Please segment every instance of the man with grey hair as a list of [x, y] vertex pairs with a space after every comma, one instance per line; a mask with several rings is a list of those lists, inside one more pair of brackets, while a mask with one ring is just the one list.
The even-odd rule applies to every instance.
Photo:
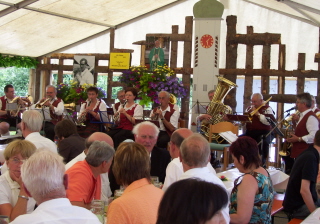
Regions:
[[140, 144], [144, 146], [150, 154], [151, 158], [151, 167], [150, 172], [151, 176], [157, 176], [159, 177], [159, 181], [163, 183], [165, 178], [166, 170], [166, 168], [170, 161], [171, 160], [170, 155], [168, 151], [162, 148], [155, 146], [158, 138], [159, 130], [157, 126], [147, 120], [136, 125], [133, 130], [134, 138], [135, 138], [135, 142]]
[[[85, 160], [89, 148], [94, 141], [103, 141], [107, 143], [112, 147], [114, 147], [114, 144], [112, 138], [108, 135], [102, 132], [96, 132], [92, 134], [85, 140], [85, 150], [80, 154], [65, 165], [66, 169], [67, 170], [77, 163], [77, 162]], [[101, 177], [101, 199], [105, 201], [109, 200], [108, 199], [112, 194], [110, 187], [110, 181], [109, 183], [108, 173], [104, 173], [100, 175]]]
[[262, 165], [265, 167], [269, 157], [269, 145], [271, 142], [273, 137], [272, 133], [267, 136], [271, 129], [271, 126], [266, 117], [273, 115], [274, 113], [271, 107], [267, 104], [265, 104], [262, 94], [258, 93], [254, 93], [251, 97], [251, 106], [246, 109], [246, 113], [251, 113], [257, 109], [256, 113], [252, 117], [252, 122], [246, 122], [246, 132], [242, 135], [248, 136], [254, 139], [258, 143], [263, 139], [262, 143], [259, 147], [259, 152], [261, 156], [262, 161]]
[[27, 140], [33, 143], [37, 148], [38, 149], [40, 149], [44, 148], [56, 153], [57, 153], [57, 147], [55, 143], [49, 139], [40, 135], [39, 131], [40, 132], [42, 127], [43, 121], [43, 117], [41, 113], [35, 110], [24, 111], [21, 125], [21, 129], [23, 137]]
[[[66, 189], [68, 185], [68, 179], [64, 173], [65, 169], [62, 157], [55, 153], [42, 151], [38, 151], [31, 156], [22, 166], [21, 171], [21, 176], [27, 193], [31, 198], [31, 196], [36, 200], [38, 207], [32, 213], [19, 216], [11, 223], [18, 224], [31, 223], [38, 224], [42, 223], [55, 224], [69, 223], [88, 224], [92, 223], [96, 224], [100, 223], [97, 217], [89, 211], [83, 208], [76, 206], [72, 206], [70, 202], [66, 197]], [[29, 198], [25, 196], [20, 196], [27, 201]]]
[[180, 115], [179, 108], [178, 110], [176, 105], [170, 103], [170, 95], [171, 94], [166, 91], [162, 91], [158, 94], [158, 98], [160, 106], [158, 108], [154, 108], [151, 112], [150, 116], [152, 120], [158, 120], [160, 125], [160, 132], [158, 136], [157, 145], [158, 147], [162, 148], [166, 148], [169, 141], [170, 141], [170, 137], [174, 130], [178, 129], [178, 122]]
[[[226, 188], [222, 181], [214, 174], [208, 169], [207, 165], [210, 160], [210, 147], [208, 141], [200, 134], [196, 133], [191, 135], [182, 142], [180, 149], [180, 160], [182, 164], [184, 172], [179, 179], [197, 178], [201, 179], [205, 181], [220, 185], [221, 187]], [[229, 213], [229, 206], [227, 206], [221, 210], [227, 224], [230, 220]]]
[[62, 99], [56, 97], [57, 92], [56, 88], [52, 85], [48, 85], [46, 88], [46, 97], [42, 98], [37, 104], [40, 103], [44, 103], [43, 106], [48, 108], [50, 113], [51, 120], [49, 121], [45, 121], [44, 130], [47, 138], [52, 139], [50, 140], [54, 141], [55, 134], [54, 129], [55, 124], [59, 121], [62, 120], [62, 116], [64, 109], [64, 103]]
[[84, 161], [79, 161], [66, 171], [69, 179], [69, 183], [67, 191], [67, 196], [73, 205], [75, 205], [89, 209], [90, 209], [90, 204], [93, 199], [100, 200], [101, 198], [101, 179], [100, 174], [107, 173], [111, 165], [112, 161], [115, 151], [110, 145], [103, 141], [94, 141], [90, 146], [87, 154]]

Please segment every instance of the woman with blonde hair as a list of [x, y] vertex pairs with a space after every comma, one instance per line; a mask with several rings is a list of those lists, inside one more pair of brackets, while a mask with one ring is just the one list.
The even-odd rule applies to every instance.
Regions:
[[158, 209], [163, 193], [161, 189], [157, 188], [151, 183], [150, 170], [150, 156], [147, 150], [141, 145], [137, 143], [121, 143], [118, 148], [115, 155], [113, 169], [114, 175], [118, 183], [119, 184], [125, 187], [123, 194], [112, 202], [109, 207], [107, 216], [108, 224], [130, 223], [134, 224], [135, 223], [143, 224], [156, 223]]
[[31, 213], [34, 209], [36, 203], [34, 199], [29, 197], [25, 191], [21, 177], [21, 167], [24, 161], [30, 157], [36, 150], [35, 145], [30, 142], [26, 140], [16, 140], [8, 144], [4, 151], [4, 155], [8, 168], [8, 169], [0, 178], [0, 214], [5, 215], [9, 217], [10, 221], [12, 221], [17, 217], [22, 214]]

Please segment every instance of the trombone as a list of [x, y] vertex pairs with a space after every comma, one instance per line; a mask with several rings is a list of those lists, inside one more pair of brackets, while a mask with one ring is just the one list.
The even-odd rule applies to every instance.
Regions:
[[249, 116], [248, 116], [250, 120], [251, 122], [254, 115], [255, 114], [259, 111], [261, 107], [265, 106], [272, 98], [272, 95], [270, 98], [265, 101], [257, 108], [250, 113], [249, 112]]
[[35, 108], [41, 109], [44, 105], [46, 102], [51, 101], [51, 98], [48, 98], [42, 102], [37, 103], [35, 106]]

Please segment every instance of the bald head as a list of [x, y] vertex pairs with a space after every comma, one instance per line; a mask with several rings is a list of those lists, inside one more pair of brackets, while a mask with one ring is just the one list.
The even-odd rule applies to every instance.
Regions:
[[86, 149], [88, 149], [93, 142], [96, 141], [103, 141], [107, 143], [111, 146], [114, 147], [114, 144], [112, 138], [108, 135], [102, 132], [96, 132], [92, 134], [86, 139]]
[[171, 136], [170, 141], [171, 145], [170, 143], [169, 151], [172, 158], [176, 158], [180, 156], [180, 151], [179, 149], [183, 140], [187, 138], [193, 134], [193, 132], [189, 129], [185, 128], [182, 128], [175, 130]]

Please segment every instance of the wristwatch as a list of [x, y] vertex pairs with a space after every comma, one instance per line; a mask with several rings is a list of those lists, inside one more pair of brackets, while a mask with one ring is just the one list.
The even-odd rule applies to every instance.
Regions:
[[302, 140], [301, 136], [300, 138], [299, 136], [298, 141], [301, 142]]

